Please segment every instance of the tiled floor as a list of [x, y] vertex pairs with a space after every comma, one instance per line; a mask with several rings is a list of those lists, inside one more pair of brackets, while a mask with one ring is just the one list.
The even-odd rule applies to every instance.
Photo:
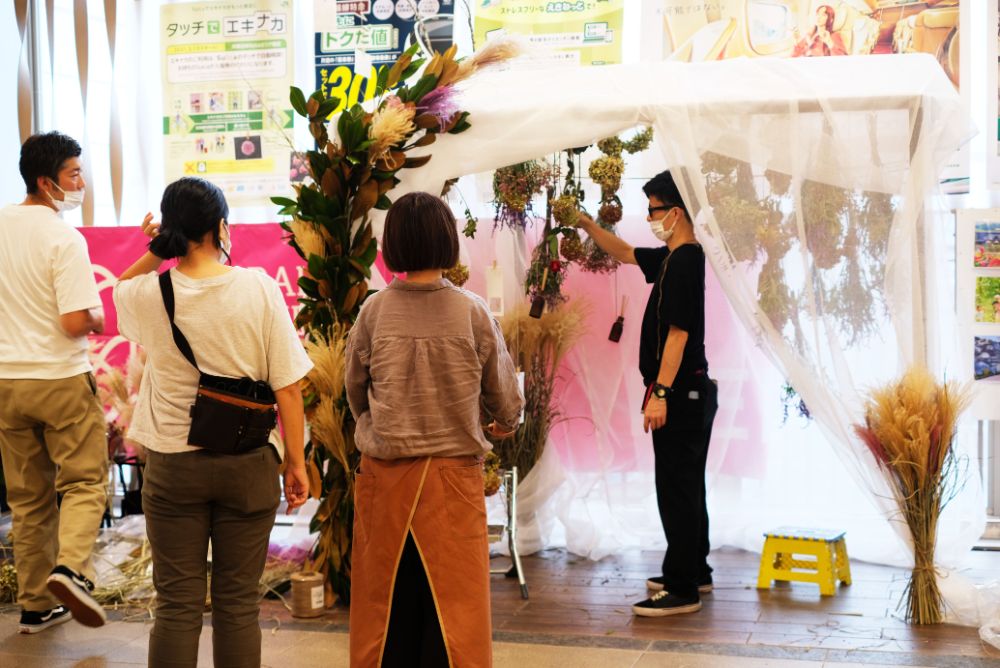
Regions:
[[[16, 635], [16, 615], [4, 614], [0, 616], [0, 666], [12, 668], [121, 668], [145, 665], [148, 625], [140, 622], [114, 622], [99, 630], [87, 629], [71, 622], [33, 636]], [[878, 664], [807, 661], [777, 658], [761, 658], [640, 650], [628, 650], [499, 642], [494, 645], [495, 667], [528, 668], [562, 667], [585, 668], [786, 668], [856, 668]], [[286, 668], [330, 668], [348, 665], [347, 635], [341, 632], [331, 632], [271, 629], [265, 632], [263, 647], [263, 666]], [[210, 629], [206, 628], [202, 637], [199, 666], [211, 666]]]

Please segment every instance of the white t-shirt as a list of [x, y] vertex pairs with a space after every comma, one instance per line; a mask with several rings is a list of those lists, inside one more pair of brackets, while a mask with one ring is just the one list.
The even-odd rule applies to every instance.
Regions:
[[[276, 391], [303, 378], [313, 366], [296, 332], [278, 284], [263, 272], [237, 267], [222, 275], [195, 280], [174, 269], [170, 269], [175, 299], [175, 323], [189, 342], [200, 369], [209, 374], [266, 381]], [[113, 292], [120, 334], [145, 348], [147, 358], [128, 437], [154, 451], [168, 453], [197, 450], [187, 444], [190, 422], [189, 410], [195, 400], [199, 374], [175, 346], [159, 286], [157, 273], [149, 273], [117, 284]]]
[[101, 303], [86, 243], [82, 235], [47, 206], [10, 205], [0, 209], [0, 379], [32, 379], [53, 380], [67, 378], [91, 371], [86, 337], [72, 338], [62, 331], [58, 316], [76, 311], [100, 307]]

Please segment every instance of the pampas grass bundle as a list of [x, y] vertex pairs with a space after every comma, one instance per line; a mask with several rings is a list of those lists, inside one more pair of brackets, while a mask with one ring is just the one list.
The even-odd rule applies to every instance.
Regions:
[[910, 370], [899, 380], [871, 392], [865, 411], [865, 424], [855, 426], [855, 431], [871, 453], [880, 471], [887, 480], [912, 537], [914, 553], [914, 568], [904, 596], [905, 616], [910, 623], [933, 624], [942, 622], [942, 598], [938, 587], [934, 565], [938, 521], [942, 510], [958, 490], [957, 459], [953, 446], [958, 417], [968, 403], [970, 391], [954, 382], [939, 384], [925, 369], [917, 367]]

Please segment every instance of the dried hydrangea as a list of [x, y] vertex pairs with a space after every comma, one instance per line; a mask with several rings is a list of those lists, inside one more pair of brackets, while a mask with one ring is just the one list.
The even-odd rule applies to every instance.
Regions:
[[623, 144], [624, 150], [630, 154], [634, 154], [648, 149], [651, 144], [653, 137], [653, 127], [647, 127]]
[[611, 225], [618, 223], [622, 218], [623, 213], [621, 205], [614, 201], [608, 201], [601, 205], [598, 214], [601, 222]]
[[461, 287], [468, 281], [470, 275], [468, 267], [460, 262], [452, 268], [443, 272], [443, 277], [448, 280], [456, 286]]
[[575, 226], [578, 222], [580, 213], [578, 201], [575, 195], [565, 194], [552, 201], [552, 213], [555, 220], [560, 226], [569, 227]]
[[586, 256], [586, 251], [579, 235], [575, 232], [569, 232], [563, 235], [560, 245], [560, 253], [568, 262], [581, 262]]
[[527, 161], [495, 170], [493, 183], [496, 227], [524, 227], [527, 222], [532, 197], [540, 192], [549, 180], [551, 172], [544, 164], [538, 161]]
[[624, 142], [616, 136], [612, 136], [598, 141], [597, 146], [600, 151], [605, 154], [611, 156], [616, 156], [621, 154], [625, 147]]
[[620, 187], [625, 165], [623, 159], [618, 156], [604, 156], [593, 161], [589, 167], [589, 176], [596, 183], [600, 185], [603, 194], [618, 192]]

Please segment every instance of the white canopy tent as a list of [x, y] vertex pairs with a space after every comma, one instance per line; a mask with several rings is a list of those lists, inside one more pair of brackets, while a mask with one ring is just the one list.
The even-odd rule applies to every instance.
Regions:
[[[460, 135], [443, 137], [427, 150], [434, 158], [423, 168], [403, 172], [394, 196], [416, 189], [439, 193], [446, 179], [493, 169], [605, 138], [637, 125], [654, 125], [664, 163], [675, 175], [715, 273], [740, 321], [804, 400], [858, 486], [894, 530], [855, 538], [851, 553], [873, 561], [903, 565], [912, 563], [905, 524], [894, 520], [896, 509], [871, 457], [854, 436], [851, 425], [861, 420], [864, 389], [890, 380], [916, 362], [951, 377], [949, 310], [940, 310], [927, 286], [934, 285], [945, 262], [936, 256], [938, 235], [951, 233], [926, 204], [935, 196], [941, 167], [974, 132], [956, 91], [932, 56], [903, 56], [734, 60], [696, 64], [668, 63], [481, 73], [466, 82], [459, 106], [470, 113], [471, 129]], [[985, 521], [981, 485], [972, 465], [966, 483], [941, 523], [938, 561], [956, 564], [981, 532]], [[565, 517], [566, 495], [556, 495], [558, 468], [542, 460], [524, 485], [521, 512], [544, 523], [545, 515]], [[596, 528], [565, 522], [567, 545], [596, 558], [608, 551], [573, 541], [574, 530], [591, 538]], [[712, 539], [752, 548], [754, 540], [715, 524]], [[545, 545], [545, 532], [522, 531], [530, 549]], [[974, 448], [959, 446], [974, 461]], [[607, 531], [622, 530], [613, 521]]]

